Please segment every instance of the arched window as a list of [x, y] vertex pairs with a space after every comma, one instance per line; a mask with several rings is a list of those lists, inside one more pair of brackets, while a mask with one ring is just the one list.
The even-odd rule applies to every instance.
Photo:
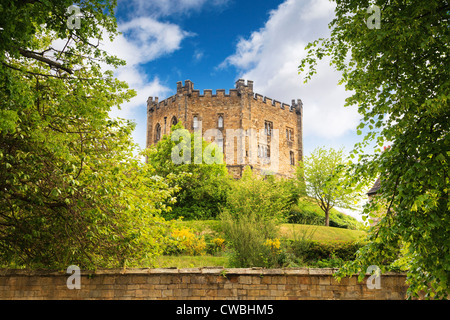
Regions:
[[219, 115], [218, 122], [218, 128], [222, 128], [224, 127], [223, 120], [223, 116], [221, 115]]
[[177, 124], [177, 122], [178, 122], [176, 117], [174, 116], [173, 115], [171, 122], [171, 124], [172, 126]]
[[156, 125], [155, 134], [155, 143], [158, 143], [161, 139], [161, 127], [159, 123]]
[[266, 135], [271, 136], [272, 134], [273, 127], [273, 123], [269, 121], [265, 121], [265, 125], [264, 132]]

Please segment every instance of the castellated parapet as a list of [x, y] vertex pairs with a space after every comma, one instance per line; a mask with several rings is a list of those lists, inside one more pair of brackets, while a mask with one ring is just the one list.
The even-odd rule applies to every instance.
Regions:
[[[253, 81], [240, 79], [235, 84], [235, 88], [231, 89], [227, 93], [225, 89], [216, 89], [214, 95], [212, 90], [205, 89], [201, 95], [200, 90], [195, 90], [193, 81], [177, 82], [176, 94], [161, 101], [156, 97], [149, 97], [147, 101], [147, 148], [156, 143], [166, 134], [169, 134], [173, 124], [181, 121], [184, 127], [190, 131], [201, 130], [203, 136], [216, 143], [223, 150], [227, 166], [231, 174], [236, 178], [240, 177], [245, 166], [250, 165], [253, 169], [265, 174], [275, 174], [291, 178], [295, 173], [295, 165], [303, 158], [302, 123], [303, 105], [301, 99], [293, 100], [288, 104], [264, 96], [253, 91]], [[211, 138], [211, 128], [215, 134]]]

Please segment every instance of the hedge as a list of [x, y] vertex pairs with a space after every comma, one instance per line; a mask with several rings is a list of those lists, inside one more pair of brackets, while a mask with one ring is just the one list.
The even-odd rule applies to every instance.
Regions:
[[339, 241], [327, 242], [311, 240], [305, 241], [286, 240], [286, 245], [291, 248], [293, 254], [298, 257], [302, 257], [306, 261], [316, 261], [324, 259], [329, 259], [332, 255], [345, 261], [354, 260], [356, 253], [364, 244], [362, 241]]

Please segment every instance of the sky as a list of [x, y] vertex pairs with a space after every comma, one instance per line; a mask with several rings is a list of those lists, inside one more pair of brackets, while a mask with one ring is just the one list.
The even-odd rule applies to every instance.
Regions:
[[127, 65], [116, 70], [115, 75], [137, 91], [137, 96], [121, 106], [121, 110], [113, 110], [110, 116], [131, 119], [137, 124], [132, 138], [143, 150], [146, 142], [146, 101], [149, 96], [158, 97], [160, 101], [176, 93], [176, 82], [189, 79], [194, 83], [194, 87], [202, 92], [206, 89], [224, 89], [228, 92], [238, 79], [254, 80], [254, 92], [290, 104], [292, 99], [301, 99], [303, 103], [303, 133], [304, 155], [308, 156], [316, 147], [343, 148], [347, 152], [351, 151], [355, 143], [363, 138], [355, 133], [360, 118], [355, 107], [344, 107], [346, 97], [351, 96], [342, 85], [337, 85], [341, 75], [331, 67], [328, 60], [321, 61], [317, 68], [318, 73], [306, 85], [298, 70], [301, 59], [306, 56], [305, 46], [316, 39], [330, 36], [328, 26], [334, 17], [334, 4], [327, 0], [126, 0], [119, 0], [116, 15], [119, 29], [122, 33], [112, 42], [102, 43], [107, 51], [125, 60]]

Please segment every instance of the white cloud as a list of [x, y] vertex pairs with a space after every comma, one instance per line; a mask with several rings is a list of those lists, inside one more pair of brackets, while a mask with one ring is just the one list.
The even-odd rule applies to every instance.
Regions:
[[127, 22], [118, 24], [118, 30], [123, 33], [115, 38], [113, 42], [107, 41], [103, 43], [103, 48], [109, 53], [117, 56], [127, 62], [127, 66], [134, 66], [154, 60], [164, 55], [169, 54], [179, 49], [182, 41], [182, 40], [194, 34], [182, 30], [178, 25], [158, 21], [155, 19], [147, 17], [140, 17]]
[[[118, 25], [118, 30], [123, 33], [115, 38], [113, 42], [104, 43], [104, 49], [111, 54], [116, 56], [126, 61], [126, 65], [118, 68], [116, 71], [117, 78], [127, 82], [131, 88], [136, 90], [141, 104], [147, 100], [143, 95], [161, 95], [166, 94], [169, 89], [163, 86], [157, 76], [150, 80], [145, 72], [140, 67], [140, 65], [154, 60], [160, 57], [171, 53], [180, 49], [181, 41], [192, 34], [182, 30], [179, 26], [173, 24], [160, 22], [152, 18], [144, 17], [134, 19], [128, 22], [124, 23]], [[139, 106], [138, 102], [130, 102], [121, 107], [127, 113], [131, 112], [127, 109]], [[139, 101], [136, 96], [132, 101]]]
[[227, 4], [230, 0], [123, 0], [119, 2], [119, 6], [123, 5], [134, 8], [133, 15], [143, 15], [157, 17], [174, 15], [175, 14], [187, 14], [194, 11], [200, 11], [206, 4], [210, 7], [221, 7]]
[[336, 85], [341, 76], [329, 64], [329, 60], [320, 61], [317, 67], [318, 72], [308, 84], [303, 84], [303, 79], [298, 73], [298, 67], [302, 58], [306, 55], [304, 48], [309, 42], [329, 35], [328, 24], [334, 17], [334, 5], [327, 0], [314, 0], [306, 1], [288, 0], [271, 12], [269, 18], [264, 27], [252, 33], [247, 39], [241, 38], [237, 44], [235, 53], [225, 59], [219, 67], [235, 66], [239, 71], [239, 78], [254, 80], [254, 91], [272, 98], [288, 103], [293, 99], [301, 98], [303, 102], [304, 120], [304, 138], [311, 136], [321, 137], [326, 139], [339, 137], [355, 129], [359, 118], [356, 110], [344, 108], [344, 100], [349, 94], [344, 87]]
[[[127, 65], [121, 66], [115, 70], [115, 75], [119, 80], [127, 82], [130, 88], [135, 90], [137, 95], [128, 102], [123, 103], [120, 108], [115, 108], [109, 113], [112, 118], [118, 117], [133, 120], [137, 123], [137, 127], [133, 134], [134, 141], [138, 143], [142, 148], [145, 147], [145, 133], [146, 119], [145, 114], [146, 106], [146, 102], [149, 96], [166, 97], [172, 89], [164, 85], [158, 76], [149, 77], [142, 65], [166, 55], [170, 54], [181, 48], [182, 41], [187, 37], [193, 36], [193, 34], [183, 30], [177, 25], [171, 23], [161, 22], [153, 18], [147, 17], [140, 17], [118, 24], [118, 30], [123, 33], [119, 35], [112, 41], [105, 39], [102, 44], [102, 49], [115, 56], [126, 61]], [[110, 66], [105, 65], [105, 68], [110, 68]]]
[[193, 57], [195, 62], [197, 62], [201, 61], [204, 56], [204, 51], [202, 50], [196, 49], [194, 53], [194, 56]]

